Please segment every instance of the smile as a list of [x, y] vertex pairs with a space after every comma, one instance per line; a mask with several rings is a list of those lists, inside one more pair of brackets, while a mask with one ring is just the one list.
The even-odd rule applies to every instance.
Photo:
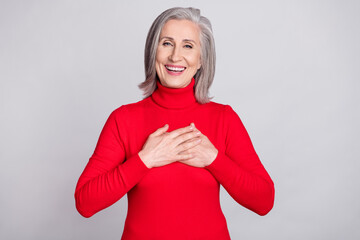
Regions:
[[178, 72], [182, 72], [187, 68], [185, 67], [177, 66], [169, 65], [165, 65], [165, 68], [170, 71], [173, 72], [180, 73]]

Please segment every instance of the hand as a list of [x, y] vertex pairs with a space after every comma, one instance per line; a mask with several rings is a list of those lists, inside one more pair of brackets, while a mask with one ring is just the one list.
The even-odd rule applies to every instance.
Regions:
[[[193, 156], [189, 153], [190, 154], [184, 153], [194, 147], [200, 143], [199, 132], [193, 130], [195, 129], [193, 124], [186, 127], [177, 129], [171, 132], [166, 132], [169, 127], [167, 123], [166, 125], [158, 129], [154, 133], [150, 134], [144, 145], [142, 149], [139, 153], [139, 156], [144, 163], [148, 168], [157, 167], [163, 166], [180, 160], [185, 160], [190, 158]], [[183, 154], [178, 154], [181, 152]]]
[[[204, 134], [200, 133], [199, 138], [200, 136], [201, 142], [197, 145], [192, 148], [191, 148], [180, 153], [180, 155], [183, 154], [187, 156], [190, 155], [193, 157], [181, 160], [178, 161], [185, 164], [196, 167], [204, 167], [209, 165], [216, 159], [218, 152], [218, 151], [211, 142]], [[195, 128], [195, 125], [193, 125], [195, 130], [196, 131], [201, 132]], [[188, 140], [191, 141], [195, 141], [193, 140]]]

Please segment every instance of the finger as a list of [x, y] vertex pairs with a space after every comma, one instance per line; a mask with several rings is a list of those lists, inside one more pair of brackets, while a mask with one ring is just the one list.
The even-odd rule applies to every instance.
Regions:
[[191, 123], [192, 127], [193, 125], [194, 130], [196, 130], [200, 131], [195, 125], [194, 123]]
[[191, 132], [185, 133], [181, 135], [180, 135], [173, 139], [173, 142], [175, 145], [176, 146], [188, 141], [195, 140], [196, 140], [197, 137], [198, 139], [201, 133], [198, 131], [193, 131]]
[[158, 129], [154, 132], [153, 133], [152, 135], [154, 136], [158, 136], [164, 133], [168, 130], [169, 126], [170, 125], [166, 124], [164, 126]]
[[179, 154], [175, 156], [175, 160], [178, 161], [185, 160], [189, 160], [193, 158], [195, 156], [191, 153], [186, 153], [188, 154]]
[[178, 154], [182, 154], [186, 151], [200, 144], [202, 140], [201, 138], [197, 137], [197, 138], [189, 140], [189, 141], [184, 142], [177, 146], [176, 150], [179, 151]]
[[188, 126], [174, 130], [171, 132], [170, 132], [169, 136], [172, 138], [176, 138], [178, 136], [188, 132], [192, 132], [194, 130], [193, 126], [190, 125]]

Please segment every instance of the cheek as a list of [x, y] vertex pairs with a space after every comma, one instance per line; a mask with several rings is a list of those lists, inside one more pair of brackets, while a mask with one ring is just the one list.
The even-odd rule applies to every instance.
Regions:
[[191, 58], [191, 64], [193, 67], [198, 69], [201, 65], [201, 63], [200, 54], [195, 54], [197, 55], [193, 55]]
[[157, 63], [158, 62], [161, 60], [161, 50], [158, 48], [156, 52], [156, 59], [155, 57]]
[[166, 58], [167, 54], [167, 50], [163, 49], [160, 48], [162, 47], [158, 47], [156, 53], [156, 61], [160, 62], [164, 61], [167, 57]]
[[159, 55], [159, 51], [157, 51], [155, 61], [155, 68], [157, 73], [159, 73], [159, 71], [161, 68], [160, 69], [161, 62], [160, 57], [162, 56]]

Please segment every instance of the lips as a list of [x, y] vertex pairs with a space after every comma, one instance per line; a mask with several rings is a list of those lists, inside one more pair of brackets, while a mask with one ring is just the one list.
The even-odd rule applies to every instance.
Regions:
[[186, 68], [187, 67], [172, 65], [165, 65], [165, 68], [169, 71], [176, 73], [180, 73], [184, 71]]

